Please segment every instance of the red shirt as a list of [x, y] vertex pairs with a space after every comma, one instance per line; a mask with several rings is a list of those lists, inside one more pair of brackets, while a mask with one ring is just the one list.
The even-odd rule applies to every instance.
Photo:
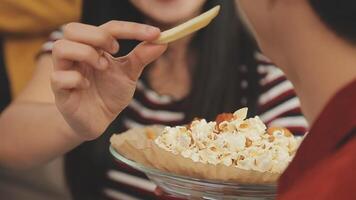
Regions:
[[353, 82], [336, 94], [324, 109], [301, 145], [294, 159], [280, 179], [279, 184], [278, 199], [298, 200], [307, 199], [320, 199], [327, 200], [356, 199], [356, 104], [356, 79]]

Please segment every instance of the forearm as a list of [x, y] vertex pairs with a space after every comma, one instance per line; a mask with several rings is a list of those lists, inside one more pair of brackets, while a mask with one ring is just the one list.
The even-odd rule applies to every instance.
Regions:
[[6, 167], [22, 169], [30, 168], [44, 163], [71, 150], [73, 148], [82, 142], [80, 138], [70, 128], [60, 114], [54, 104], [47, 103], [15, 102], [6, 109], [0, 116], [0, 139], [0, 164]]

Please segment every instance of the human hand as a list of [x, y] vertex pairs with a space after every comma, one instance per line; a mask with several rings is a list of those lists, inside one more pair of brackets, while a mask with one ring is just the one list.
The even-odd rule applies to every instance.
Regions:
[[116, 117], [129, 103], [134, 93], [137, 81], [141, 73], [145, 66], [160, 56], [166, 50], [166, 45], [157, 45], [146, 42], [142, 42], [126, 56], [114, 58], [110, 55], [119, 51], [119, 45], [116, 39], [133, 39], [141, 41], [152, 41], [160, 36], [160, 30], [150, 26], [136, 23], [119, 21], [111, 21], [98, 27], [79, 23], [71, 23], [65, 26], [64, 31], [64, 38], [55, 42], [52, 53], [54, 65], [54, 69], [51, 79], [52, 90], [54, 92], [56, 105], [66, 121], [75, 132], [84, 140], [91, 140], [96, 138], [102, 134], [108, 126]]

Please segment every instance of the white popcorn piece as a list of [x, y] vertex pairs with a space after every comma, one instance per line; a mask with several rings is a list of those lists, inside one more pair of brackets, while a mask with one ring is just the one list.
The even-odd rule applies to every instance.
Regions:
[[238, 110], [233, 113], [234, 117], [235, 117], [240, 120], [242, 121], [242, 120], [246, 119], [248, 111], [248, 108], [244, 107], [246, 108], [242, 108]]
[[195, 162], [200, 162], [206, 164], [232, 166], [242, 169], [249, 170], [254, 170], [262, 172], [271, 172], [282, 173], [292, 159], [302, 139], [301, 137], [294, 137], [288, 130], [280, 128], [272, 128], [268, 130], [265, 125], [258, 116], [252, 118], [246, 119], [247, 113], [247, 108], [242, 108], [233, 114], [234, 118], [230, 120], [221, 122], [217, 126], [217, 122], [208, 122], [203, 119], [199, 120], [195, 120], [191, 123], [189, 128], [181, 126], [165, 128], [163, 132], [156, 138], [155, 142], [159, 147], [175, 154], [179, 154], [185, 158], [189, 158]]

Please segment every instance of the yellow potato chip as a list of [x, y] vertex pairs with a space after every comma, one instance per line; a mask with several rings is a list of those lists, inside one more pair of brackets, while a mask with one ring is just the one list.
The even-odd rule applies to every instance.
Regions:
[[203, 28], [209, 24], [218, 14], [220, 9], [219, 5], [213, 8], [194, 18], [171, 29], [165, 31], [161, 33], [160, 37], [156, 40], [151, 43], [158, 44], [166, 44], [174, 41], [184, 37]]

